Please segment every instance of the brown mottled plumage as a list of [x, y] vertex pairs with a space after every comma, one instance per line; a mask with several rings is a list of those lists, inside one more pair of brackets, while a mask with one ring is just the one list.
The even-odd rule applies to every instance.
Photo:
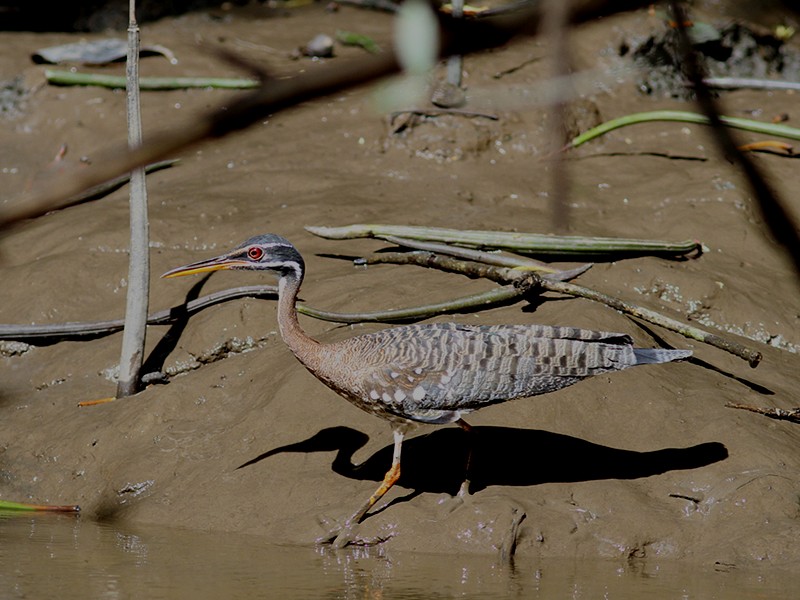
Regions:
[[393, 464], [379, 488], [348, 520], [336, 539], [338, 545], [346, 544], [350, 530], [399, 478], [402, 441], [415, 422], [438, 424], [456, 423], [467, 431], [470, 427], [461, 416], [491, 404], [555, 391], [596, 374], [620, 370], [640, 364], [669, 362], [691, 356], [691, 351], [634, 348], [632, 339], [624, 334], [537, 325], [508, 325], [474, 326], [453, 323], [412, 325], [391, 328], [329, 344], [322, 344], [305, 334], [299, 326], [295, 304], [304, 274], [304, 261], [291, 242], [272, 233], [251, 238], [227, 254], [174, 269], [163, 276], [170, 277], [223, 269], [267, 270], [279, 274], [278, 324], [283, 339], [301, 363], [321, 381], [360, 408], [387, 420], [392, 424], [395, 442]]

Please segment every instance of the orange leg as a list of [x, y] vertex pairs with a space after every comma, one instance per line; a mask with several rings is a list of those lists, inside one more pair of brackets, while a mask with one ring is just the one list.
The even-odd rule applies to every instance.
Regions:
[[351, 540], [352, 535], [351, 533], [352, 527], [359, 523], [370, 509], [387, 493], [400, 477], [400, 464], [402, 444], [407, 428], [404, 426], [397, 426], [393, 429], [394, 437], [394, 449], [392, 465], [386, 474], [381, 484], [365, 503], [347, 520], [342, 530], [336, 537], [333, 543], [334, 547], [341, 548], [348, 544]]
[[472, 461], [473, 447], [473, 438], [474, 434], [472, 426], [462, 419], [458, 419], [455, 423], [463, 429], [467, 435], [467, 443], [468, 447], [467, 456], [465, 467], [465, 477], [460, 487], [458, 494], [459, 497], [464, 497], [469, 493], [470, 479], [470, 474]]

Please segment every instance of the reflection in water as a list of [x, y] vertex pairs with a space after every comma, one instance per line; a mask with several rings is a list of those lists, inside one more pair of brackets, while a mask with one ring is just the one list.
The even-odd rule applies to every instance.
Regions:
[[777, 570], [755, 571], [730, 566], [702, 569], [675, 563], [517, 559], [514, 564], [498, 564], [493, 556], [446, 556], [388, 552], [379, 547], [342, 549], [269, 546], [262, 537], [244, 534], [208, 533], [151, 526], [113, 526], [65, 515], [34, 515], [28, 514], [0, 515], [0, 598], [56, 598], [71, 599], [166, 598], [189, 597], [194, 599], [279, 598], [381, 599], [494, 598], [676, 598], [719, 598], [791, 597], [794, 574]]

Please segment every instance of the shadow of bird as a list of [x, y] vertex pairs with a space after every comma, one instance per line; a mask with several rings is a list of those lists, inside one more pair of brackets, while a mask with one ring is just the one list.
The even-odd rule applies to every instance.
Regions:
[[[725, 459], [728, 455], [726, 447], [718, 442], [708, 442], [684, 448], [668, 448], [642, 452], [609, 447], [566, 435], [539, 430], [491, 426], [473, 427], [471, 434], [456, 428], [441, 429], [406, 440], [404, 445], [403, 468], [397, 485], [423, 493], [456, 493], [463, 481], [465, 462], [472, 446], [472, 461], [470, 465], [470, 488], [473, 493], [491, 486], [529, 486], [557, 482], [576, 482], [606, 479], [633, 479], [652, 476], [671, 471], [699, 468]], [[261, 461], [282, 453], [337, 452], [331, 466], [335, 473], [354, 480], [381, 481], [392, 460], [393, 444], [383, 447], [357, 465], [352, 462], [353, 455], [369, 441], [369, 435], [349, 427], [340, 426], [323, 429], [306, 440], [274, 448], [242, 464], [239, 469], [251, 466]]]

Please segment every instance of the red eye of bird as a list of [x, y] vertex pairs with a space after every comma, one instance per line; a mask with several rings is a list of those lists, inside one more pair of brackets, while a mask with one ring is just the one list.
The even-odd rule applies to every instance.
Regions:
[[248, 257], [252, 260], [259, 260], [263, 257], [264, 253], [263, 249], [259, 247], [250, 247], [247, 252]]

